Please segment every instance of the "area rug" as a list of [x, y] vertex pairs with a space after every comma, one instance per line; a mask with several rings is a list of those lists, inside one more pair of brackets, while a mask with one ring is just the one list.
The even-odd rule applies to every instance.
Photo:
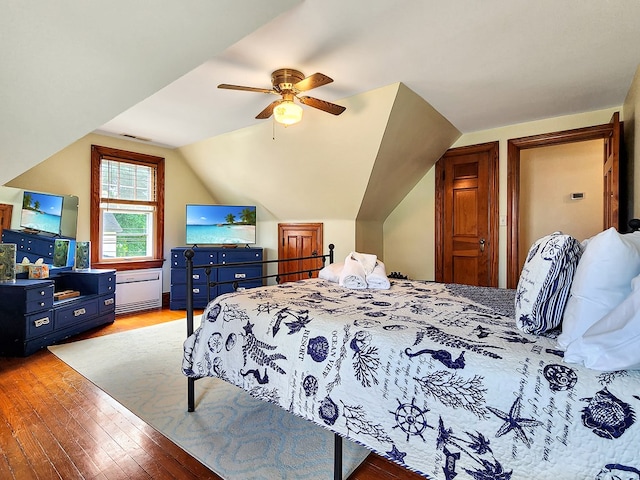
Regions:
[[[196, 381], [196, 412], [186, 412], [186, 378], [181, 374], [182, 344], [186, 336], [186, 320], [179, 320], [133, 330], [51, 347], [49, 350], [136, 415], [158, 430], [226, 480], [333, 479], [333, 458], [334, 438], [332, 433], [310, 422], [295, 416], [274, 405], [255, 399], [239, 388], [217, 379], [209, 378]], [[366, 457], [370, 451], [359, 445], [344, 439], [343, 444], [343, 479], [347, 477]]]

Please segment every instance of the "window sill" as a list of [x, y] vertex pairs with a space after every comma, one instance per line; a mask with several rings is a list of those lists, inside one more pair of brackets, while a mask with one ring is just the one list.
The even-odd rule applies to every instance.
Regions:
[[140, 269], [159, 268], [163, 267], [164, 259], [155, 259], [151, 260], [120, 261], [99, 262], [90, 264], [92, 268], [105, 269], [114, 269], [118, 271], [135, 270]]

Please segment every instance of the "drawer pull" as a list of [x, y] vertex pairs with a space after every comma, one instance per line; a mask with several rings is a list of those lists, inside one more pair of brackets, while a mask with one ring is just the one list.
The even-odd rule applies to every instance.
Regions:
[[46, 304], [45, 302], [40, 302], [39, 305], [40, 307], [44, 307]]
[[197, 294], [200, 293], [200, 289], [198, 288], [194, 288], [193, 291], [193, 293]]
[[45, 296], [46, 292], [44, 291], [40, 291], [40, 295], [43, 296]]
[[194, 274], [193, 273], [192, 278], [196, 280], [200, 279], [200, 275], [198, 274]]
[[240, 278], [244, 279], [245, 277], [246, 279], [246, 274], [244, 273], [235, 273], [234, 277], [237, 279]]
[[111, 299], [107, 299], [104, 301], [104, 305], [106, 305], [104, 306], [111, 305], [113, 304], [115, 300], [114, 298], [109, 298]]
[[86, 309], [84, 308], [80, 308], [76, 310], [74, 310], [74, 316], [77, 317], [86, 314]]
[[44, 318], [36, 320], [34, 322], [35, 327], [37, 328], [50, 323], [50, 321], [49, 317], [44, 317]]

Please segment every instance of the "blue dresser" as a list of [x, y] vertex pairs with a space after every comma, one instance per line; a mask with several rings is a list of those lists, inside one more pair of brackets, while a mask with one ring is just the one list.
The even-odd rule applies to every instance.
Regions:
[[56, 239], [68, 240], [69, 244], [64, 254], [64, 258], [58, 260], [58, 266], [72, 267], [74, 263], [75, 249], [76, 240], [70, 238], [58, 236], [53, 236], [26, 232], [15, 230], [8, 230], [4, 229], [2, 233], [2, 243], [11, 243], [16, 244], [16, 259], [17, 263], [21, 263], [23, 258], [27, 257], [31, 263], [35, 263], [39, 259], [43, 259], [45, 264], [54, 265], [55, 245]]
[[63, 271], [49, 279], [41, 280], [19, 279], [12, 283], [0, 283], [0, 356], [27, 356], [44, 347], [76, 334], [104, 324], [111, 323], [115, 320], [115, 270], [102, 270], [94, 269], [82, 271]]
[[[195, 266], [238, 263], [242, 262], [263, 261], [263, 248], [257, 248], [193, 247], [194, 255], [193, 262]], [[233, 291], [233, 281], [258, 278], [263, 275], [262, 265], [244, 265], [218, 268], [212, 268], [209, 279], [210, 282], [231, 282], [225, 284], [213, 286], [210, 291], [210, 300], [221, 294]], [[186, 261], [183, 253], [190, 247], [179, 247], [171, 249], [171, 272], [170, 305], [171, 310], [186, 309]], [[207, 304], [207, 280], [205, 268], [194, 269], [193, 278], [193, 295], [195, 308], [204, 308]], [[239, 284], [239, 288], [251, 288], [263, 285], [262, 279], [243, 282]]]

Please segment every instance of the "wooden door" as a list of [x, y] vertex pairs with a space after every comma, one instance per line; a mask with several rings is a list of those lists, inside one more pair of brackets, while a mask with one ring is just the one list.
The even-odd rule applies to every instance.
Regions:
[[11, 225], [12, 214], [12, 210], [13, 206], [10, 204], [0, 204], [0, 240], [2, 233], [3, 229], [9, 229]]
[[615, 112], [610, 123], [612, 128], [609, 134], [604, 138], [604, 166], [603, 173], [604, 189], [603, 193], [604, 213], [603, 226], [604, 230], [613, 227], [617, 229], [621, 228], [620, 221], [620, 176], [619, 172], [620, 164], [620, 153], [621, 127], [619, 119], [619, 113]]
[[[278, 256], [279, 260], [303, 257], [310, 257], [316, 255], [323, 255], [323, 223], [294, 223], [292, 224], [278, 224], [279, 240]], [[295, 281], [302, 279], [309, 278], [307, 270], [322, 267], [322, 261], [313, 259], [296, 261], [279, 262], [278, 267], [278, 272], [280, 279], [280, 283]], [[317, 272], [313, 272], [311, 277], [317, 277]]]
[[498, 212], [497, 184], [498, 179], [498, 141], [485, 144], [449, 149], [436, 165], [436, 280], [440, 282], [487, 286], [497, 286]]

